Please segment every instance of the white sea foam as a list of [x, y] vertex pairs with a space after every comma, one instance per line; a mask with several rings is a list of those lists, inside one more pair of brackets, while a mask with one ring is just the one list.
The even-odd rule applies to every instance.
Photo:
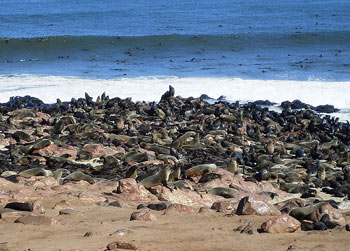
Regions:
[[236, 100], [243, 101], [263, 100], [267, 99], [271, 101], [279, 103], [286, 100], [293, 100], [298, 99], [306, 103], [313, 105], [331, 104], [338, 108], [346, 109], [350, 109], [350, 82], [295, 81], [279, 80], [245, 80], [237, 78], [209, 78], [193, 77], [183, 78], [163, 76], [131, 78], [111, 79], [87, 79], [72, 77], [42, 76], [31, 75], [20, 75], [11, 77], [5, 76], [0, 76], [0, 102], [7, 102], [11, 96], [19, 96], [30, 95], [39, 98], [48, 103], [54, 103], [58, 97], [63, 101], [69, 101], [72, 97], [76, 98], [83, 97], [85, 92], [95, 98], [104, 92], [111, 97], [119, 97], [123, 98], [130, 97], [134, 100], [154, 101], [158, 101], [163, 93], [168, 89], [168, 85], [172, 85], [176, 89], [176, 94], [185, 97], [193, 96], [197, 97], [202, 94], [206, 94], [213, 98], [217, 98], [222, 95], [226, 96], [227, 100], [235, 101]]

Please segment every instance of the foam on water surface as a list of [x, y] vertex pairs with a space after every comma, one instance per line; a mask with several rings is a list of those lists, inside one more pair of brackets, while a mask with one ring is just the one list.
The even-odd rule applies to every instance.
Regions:
[[174, 87], [177, 95], [184, 97], [198, 97], [202, 94], [206, 94], [213, 98], [217, 98], [222, 95], [226, 96], [226, 100], [234, 101], [238, 100], [244, 102], [258, 100], [269, 100], [278, 103], [287, 100], [291, 101], [298, 99], [304, 102], [315, 106], [319, 105], [330, 104], [342, 109], [350, 109], [350, 82], [297, 81], [281, 80], [248, 80], [236, 78], [225, 78], [193, 77], [183, 78], [167, 76], [140, 77], [136, 78], [104, 79], [88, 79], [73, 77], [41, 76], [32, 75], [18, 75], [10, 77], [4, 76], [0, 76], [0, 102], [7, 102], [11, 96], [21, 96], [30, 95], [39, 98], [48, 103], [54, 103], [58, 97], [63, 101], [68, 101], [72, 98], [84, 97], [85, 92], [95, 98], [104, 92], [111, 97], [119, 97], [123, 98], [130, 97], [135, 101], [158, 101], [163, 93], [167, 90], [170, 84]]

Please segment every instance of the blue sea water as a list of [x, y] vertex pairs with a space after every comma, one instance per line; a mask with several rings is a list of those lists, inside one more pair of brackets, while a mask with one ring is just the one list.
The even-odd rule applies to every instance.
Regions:
[[[170, 1], [158, 0], [88, 0], [0, 0], [0, 101], [6, 100], [11, 95], [29, 94], [44, 97], [52, 101], [54, 95], [67, 98], [72, 92], [61, 87], [67, 83], [72, 89], [77, 88], [83, 93], [84, 79], [87, 88], [95, 92], [121, 85], [138, 98], [154, 99], [143, 91], [144, 96], [135, 94], [133, 89], [147, 86], [146, 91], [159, 83], [161, 91], [166, 90], [168, 82], [181, 84], [186, 82], [189, 86], [181, 86], [183, 95], [194, 95], [199, 91], [215, 95], [220, 91], [228, 97], [249, 100], [261, 96], [279, 101], [284, 99], [303, 98], [312, 103], [329, 102], [344, 108], [350, 107], [350, 99], [345, 96], [350, 80], [350, 1], [340, 0], [220, 0], [214, 1], [174, 0]], [[310, 91], [310, 99], [289, 86], [297, 81], [304, 93]], [[336, 82], [340, 87], [332, 93], [331, 84]], [[48, 93], [49, 85], [53, 94], [43, 96], [43, 92]], [[320, 86], [315, 92], [315, 83]]]

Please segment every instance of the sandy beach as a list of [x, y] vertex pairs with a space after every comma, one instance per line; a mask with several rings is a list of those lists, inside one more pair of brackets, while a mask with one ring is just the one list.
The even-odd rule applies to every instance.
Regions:
[[[246, 221], [252, 222], [258, 227], [271, 217], [261, 216], [234, 216], [228, 217], [223, 213], [219, 213], [212, 210], [205, 213], [199, 213], [197, 208], [194, 213], [185, 213], [166, 215], [161, 211], [146, 209], [142, 210], [149, 211], [157, 217], [157, 221], [130, 221], [130, 216], [132, 212], [136, 211], [136, 207], [124, 208], [109, 206], [99, 206], [94, 203], [62, 195], [53, 195], [48, 198], [41, 199], [42, 204], [45, 209], [45, 215], [54, 219], [58, 222], [50, 226], [40, 225], [25, 225], [18, 223], [7, 222], [7, 220], [1, 219], [1, 250], [33, 250], [37, 251], [46, 250], [56, 251], [61, 250], [87, 250], [91, 251], [106, 250], [107, 245], [115, 241], [120, 241], [135, 244], [139, 250], [279, 250], [283, 251], [290, 250], [347, 250], [347, 246], [350, 245], [348, 238], [349, 233], [343, 229], [324, 231], [319, 231], [270, 234], [266, 233], [242, 234], [232, 230]], [[73, 215], [58, 215], [59, 209], [51, 209], [64, 198], [78, 213]], [[89, 193], [95, 185], [83, 184], [85, 185], [74, 185], [76, 190], [82, 193]], [[96, 194], [112, 190], [100, 189]], [[89, 231], [92, 236], [84, 237]], [[120, 236], [118, 232], [126, 234]]]

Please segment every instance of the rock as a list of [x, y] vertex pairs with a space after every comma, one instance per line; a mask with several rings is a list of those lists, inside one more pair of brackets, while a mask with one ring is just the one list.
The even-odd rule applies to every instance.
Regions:
[[28, 215], [31, 213], [27, 211], [19, 211], [7, 208], [3, 208], [5, 209], [0, 209], [0, 219], [4, 220], [8, 222], [13, 222], [17, 219], [23, 216]]
[[290, 216], [286, 214], [282, 214], [282, 215], [277, 216], [263, 223], [261, 226], [264, 232], [271, 233], [291, 233], [296, 231], [301, 228], [301, 223], [297, 220]]
[[340, 110], [336, 108], [332, 105], [328, 105], [328, 104], [326, 105], [320, 105], [314, 108], [315, 111], [322, 113], [334, 113], [339, 111]]
[[120, 229], [110, 234], [109, 236], [115, 236], [113, 235], [123, 236], [133, 234], [135, 233], [131, 230], [127, 229]]
[[276, 207], [269, 204], [267, 202], [255, 200], [250, 197], [247, 196], [240, 200], [236, 213], [236, 214], [241, 215], [252, 215], [269, 216], [273, 216], [280, 215], [281, 214], [279, 210]]
[[13, 185], [13, 182], [7, 180], [3, 178], [0, 178], [0, 186], [9, 186]]
[[109, 206], [109, 203], [105, 201], [100, 201], [95, 204], [99, 206], [105, 207]]
[[14, 250], [13, 246], [12, 248], [11, 245], [7, 242], [1, 242], [0, 245], [0, 251], [10, 251]]
[[198, 194], [197, 192], [186, 189], [182, 190], [183, 189], [176, 189], [172, 191], [166, 187], [162, 186], [155, 186], [150, 189], [150, 192], [157, 196], [158, 200], [163, 201], [174, 203], [184, 204], [188, 206], [196, 207], [207, 206], [211, 206], [218, 198], [222, 198], [223, 197], [216, 196], [209, 194]]
[[126, 179], [121, 179], [119, 182], [119, 187], [118, 185], [117, 192], [120, 193], [134, 193], [138, 194], [139, 192], [139, 188], [137, 183], [135, 179], [131, 178], [124, 178]]
[[211, 212], [211, 208], [207, 207], [202, 207], [200, 208], [198, 213], [210, 213]]
[[350, 208], [350, 200], [345, 200], [341, 202], [338, 204], [338, 209], [345, 210], [349, 210]]
[[107, 191], [105, 190], [111, 191], [115, 189], [115, 188], [119, 186], [119, 181], [109, 181], [105, 180], [103, 182], [99, 182], [95, 183], [94, 187], [99, 190], [103, 190]]
[[91, 232], [86, 232], [83, 237], [89, 237], [93, 236], [93, 233]]
[[291, 102], [289, 101], [285, 101], [281, 103], [281, 107], [284, 109], [289, 108], [287, 107], [291, 107], [291, 109], [300, 109], [307, 108], [310, 106], [304, 103], [299, 100], [295, 100]]
[[54, 219], [46, 216], [36, 216], [28, 215], [19, 218], [14, 222], [17, 223], [21, 223], [27, 225], [48, 226], [50, 226], [57, 223], [58, 222]]
[[134, 244], [120, 241], [116, 241], [116, 242], [109, 243], [107, 246], [107, 250], [126, 249], [127, 250], [137, 250], [137, 246]]
[[[51, 187], [59, 185], [59, 183], [55, 178], [50, 176], [46, 177], [38, 176], [39, 177], [34, 177], [35, 180], [40, 181], [45, 185], [43, 186], [47, 186]], [[32, 185], [35, 186], [35, 184]]]
[[113, 190], [113, 193], [117, 193], [119, 198], [124, 201], [128, 201], [128, 205], [132, 202], [143, 203], [149, 203], [157, 200], [157, 197], [152, 194], [141, 184], [137, 184], [136, 180], [132, 178], [128, 178], [124, 179], [120, 179], [116, 190]]
[[311, 251], [311, 250], [301, 247], [294, 245], [290, 245], [287, 249], [286, 251]]
[[63, 200], [64, 201], [62, 201], [55, 203], [55, 204], [52, 209], [70, 209], [72, 208], [70, 204], [67, 202]]
[[216, 210], [218, 212], [227, 212], [236, 211], [239, 203], [238, 202], [238, 201], [234, 199], [232, 200], [226, 200], [214, 202], [210, 209], [212, 209]]
[[167, 205], [163, 202], [158, 202], [160, 203], [152, 203], [147, 206], [149, 209], [159, 211], [167, 209]]
[[194, 210], [190, 207], [185, 205], [179, 204], [172, 204], [165, 210], [164, 214], [169, 214], [186, 213], [194, 213]]
[[136, 220], [147, 221], [157, 221], [157, 217], [154, 215], [148, 212], [142, 211], [144, 212], [134, 212], [131, 214], [130, 221]]
[[22, 188], [16, 191], [17, 192], [12, 192], [13, 194], [12, 198], [14, 199], [23, 200], [27, 200], [29, 197], [33, 197], [33, 191], [29, 189], [25, 188]]
[[258, 100], [250, 103], [253, 103], [251, 104], [262, 106], [272, 106], [276, 104], [278, 104], [273, 102], [272, 102], [268, 100]]
[[247, 222], [241, 221], [241, 222], [245, 223], [235, 228], [233, 231], [238, 232], [240, 232], [242, 234], [253, 234], [257, 232], [257, 228], [255, 227], [254, 223], [249, 221]]
[[108, 149], [103, 146], [104, 145], [98, 144], [88, 144], [83, 147], [83, 151], [88, 152], [92, 159], [93, 158], [99, 157], [104, 155], [108, 155], [108, 153], [112, 153], [112, 154], [109, 155], [113, 155], [113, 153], [114, 152], [110, 150], [112, 149]]
[[35, 200], [33, 203], [33, 212], [37, 214], [39, 213], [40, 214], [45, 214], [45, 210], [43, 206], [41, 201], [39, 200]]
[[33, 203], [26, 202], [22, 203], [24, 202], [10, 202], [12, 203], [8, 203], [4, 208], [7, 208], [20, 211], [25, 211], [32, 212], [33, 210]]
[[59, 215], [74, 215], [80, 213], [76, 210], [72, 209], [63, 209], [59, 211]]
[[206, 94], [203, 94], [198, 98], [203, 99], [214, 99], [212, 98]]
[[13, 108], [26, 107], [32, 107], [30, 108], [38, 107], [44, 104], [45, 103], [41, 100], [37, 98], [27, 95], [23, 97], [18, 96], [14, 96], [10, 97], [10, 99], [6, 104], [6, 106]]
[[6, 138], [4, 139], [0, 139], [0, 146], [5, 147], [10, 145], [11, 138], [10, 140], [10, 138]]
[[108, 206], [112, 206], [122, 208], [130, 208], [127, 204], [119, 200], [115, 200], [115, 201], [109, 203]]
[[52, 144], [42, 149], [41, 149], [33, 151], [33, 154], [39, 154], [40, 156], [47, 157], [51, 156], [58, 157], [63, 156], [61, 155], [66, 155], [71, 156], [66, 159], [71, 160], [75, 160], [78, 153], [78, 148], [73, 146], [67, 145], [60, 147], [54, 144]]

